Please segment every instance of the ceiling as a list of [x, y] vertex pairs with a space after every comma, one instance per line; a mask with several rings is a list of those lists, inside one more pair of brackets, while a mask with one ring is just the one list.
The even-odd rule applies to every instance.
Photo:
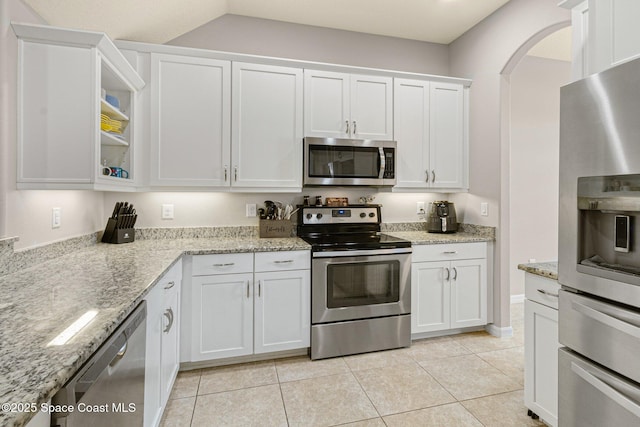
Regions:
[[181, 0], [111, 0], [107, 3], [103, 0], [23, 0], [51, 25], [104, 32], [114, 39], [123, 39], [154, 43], [165, 43], [227, 13], [260, 18], [395, 37], [438, 43], [448, 44], [510, 0]]

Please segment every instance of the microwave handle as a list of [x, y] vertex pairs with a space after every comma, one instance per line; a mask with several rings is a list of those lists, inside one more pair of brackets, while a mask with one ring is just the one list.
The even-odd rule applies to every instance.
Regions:
[[383, 147], [379, 147], [380, 163], [380, 170], [378, 178], [383, 180], [386, 166], [386, 161], [385, 157], [384, 148]]

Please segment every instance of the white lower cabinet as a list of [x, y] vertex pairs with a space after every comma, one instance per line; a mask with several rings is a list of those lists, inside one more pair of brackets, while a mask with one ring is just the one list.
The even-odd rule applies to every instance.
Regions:
[[429, 245], [415, 246], [412, 258], [412, 334], [485, 325], [487, 321], [487, 265], [486, 242], [438, 245]]
[[548, 424], [554, 427], [558, 425], [557, 417], [558, 411], [558, 349], [560, 345], [558, 341], [558, 319], [557, 296], [560, 286], [556, 281], [527, 273], [525, 277], [525, 290], [526, 294], [525, 307], [525, 383], [524, 394], [525, 406], [536, 414]]
[[[189, 309], [191, 313], [191, 350], [187, 361], [196, 362], [309, 347], [310, 334], [310, 251], [283, 251], [255, 254], [255, 272], [254, 274], [254, 254], [237, 254], [203, 255], [193, 257], [193, 276], [191, 280], [191, 299]], [[232, 274], [212, 274], [213, 265], [221, 271], [228, 270]], [[247, 263], [247, 257], [251, 257], [251, 263]]]
[[158, 426], [175, 380], [179, 367], [179, 338], [180, 294], [182, 271], [181, 262], [173, 267], [162, 277], [146, 297], [147, 307], [147, 318], [145, 372], [144, 426]]

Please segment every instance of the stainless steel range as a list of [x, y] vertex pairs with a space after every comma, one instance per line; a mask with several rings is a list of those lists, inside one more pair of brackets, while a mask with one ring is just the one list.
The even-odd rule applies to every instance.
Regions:
[[298, 235], [312, 245], [312, 303], [311, 358], [316, 359], [410, 346], [410, 297], [411, 245], [408, 241], [380, 233], [381, 210], [379, 205], [352, 205], [343, 207], [301, 207], [299, 212]]

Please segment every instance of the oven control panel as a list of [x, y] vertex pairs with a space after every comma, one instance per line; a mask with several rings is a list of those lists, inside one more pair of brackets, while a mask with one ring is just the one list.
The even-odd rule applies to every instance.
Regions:
[[302, 209], [302, 218], [303, 224], [328, 224], [351, 223], [380, 223], [380, 208], [375, 206], [351, 207], [333, 207], [327, 206], [325, 207], [306, 207]]

